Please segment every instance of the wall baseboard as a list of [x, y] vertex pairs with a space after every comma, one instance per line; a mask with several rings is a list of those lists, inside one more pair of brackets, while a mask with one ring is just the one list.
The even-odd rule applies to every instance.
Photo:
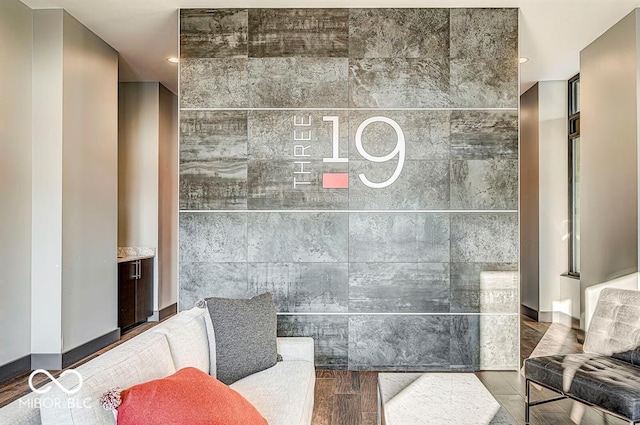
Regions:
[[23, 373], [31, 370], [31, 355], [28, 355], [1, 366], [0, 367], [0, 383], [4, 382], [17, 376]]
[[161, 321], [168, 317], [177, 314], [177, 303], [174, 303], [164, 308], [159, 311], [159, 320]]
[[118, 328], [110, 332], [90, 341], [62, 354], [62, 367], [65, 368], [75, 363], [116, 342], [120, 340], [121, 333], [120, 328]]
[[536, 321], [539, 321], [539, 312], [536, 310], [530, 308], [522, 304], [521, 303], [520, 309], [520, 313]]
[[58, 353], [31, 353], [31, 368], [34, 370], [38, 369], [51, 370], [62, 370], [62, 354]]

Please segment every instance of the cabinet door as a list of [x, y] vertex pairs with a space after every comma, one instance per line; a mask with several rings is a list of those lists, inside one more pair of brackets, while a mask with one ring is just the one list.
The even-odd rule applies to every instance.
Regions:
[[118, 326], [122, 329], [129, 327], [136, 323], [136, 282], [135, 275], [136, 271], [135, 262], [125, 262], [123, 263], [119, 263], [118, 268]]
[[139, 271], [140, 274], [138, 279], [136, 292], [137, 296], [136, 315], [136, 321], [144, 321], [153, 314], [154, 277], [153, 275], [154, 269], [154, 258], [140, 260]]

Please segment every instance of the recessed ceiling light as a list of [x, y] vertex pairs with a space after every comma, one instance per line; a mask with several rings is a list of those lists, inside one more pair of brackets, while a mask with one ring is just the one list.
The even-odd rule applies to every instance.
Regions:
[[529, 61], [529, 58], [525, 57], [520, 57], [519, 59], [519, 63], [521, 64], [525, 63]]
[[166, 60], [171, 63], [179, 63], [179, 58], [175, 57], [168, 57]]

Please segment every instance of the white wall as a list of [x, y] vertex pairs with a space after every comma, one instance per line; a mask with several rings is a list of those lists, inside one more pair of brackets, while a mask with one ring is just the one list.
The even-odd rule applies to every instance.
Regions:
[[66, 12], [63, 16], [63, 74], [63, 189], [62, 193], [63, 211], [62, 223], [63, 285], [62, 309], [63, 351], [67, 351], [117, 329], [117, 213], [118, 85], [118, 53]]
[[637, 153], [638, 131], [638, 11], [635, 10], [581, 52], [581, 263], [582, 315], [584, 315], [584, 292], [586, 288], [637, 271], [638, 263], [638, 158]]
[[61, 354], [117, 329], [117, 99], [118, 59], [115, 51], [71, 16], [62, 10], [35, 10], [34, 14], [33, 73], [33, 136], [32, 295], [31, 350], [38, 360], [32, 367], [53, 367], [61, 363]]
[[[539, 291], [540, 311], [549, 313], [558, 311], [561, 301], [561, 285], [562, 287], [561, 275], [568, 272], [568, 176], [567, 115], [567, 81], [547, 81], [538, 83], [539, 97]], [[578, 300], [567, 300], [571, 303]]]
[[9, 59], [11, 63], [5, 65], [0, 83], [0, 166], [0, 242], [0, 327], [0, 366], [30, 354], [31, 336], [30, 324], [31, 272], [31, 157], [32, 153], [31, 144], [32, 90], [31, 79], [32, 57], [32, 29], [33, 16], [31, 10], [18, 0], [5, 0], [0, 3], [0, 57]]
[[62, 344], [62, 202], [63, 88], [63, 12], [59, 10], [35, 10], [34, 14], [33, 49], [33, 124], [32, 156], [33, 164], [32, 200], [33, 204], [32, 227], [32, 252], [31, 347], [32, 352], [46, 354], [61, 353]]
[[159, 85], [159, 171], [159, 241], [157, 261], [159, 265], [158, 306], [160, 310], [177, 302], [178, 244], [178, 140], [178, 104], [177, 97], [162, 85]]

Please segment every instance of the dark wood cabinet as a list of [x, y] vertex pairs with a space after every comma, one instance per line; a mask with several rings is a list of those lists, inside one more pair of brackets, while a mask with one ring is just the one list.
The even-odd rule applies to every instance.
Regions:
[[152, 258], [119, 263], [119, 280], [118, 284], [119, 288], [118, 303], [118, 325], [123, 332], [140, 323], [145, 322], [147, 318], [153, 314], [153, 258]]

